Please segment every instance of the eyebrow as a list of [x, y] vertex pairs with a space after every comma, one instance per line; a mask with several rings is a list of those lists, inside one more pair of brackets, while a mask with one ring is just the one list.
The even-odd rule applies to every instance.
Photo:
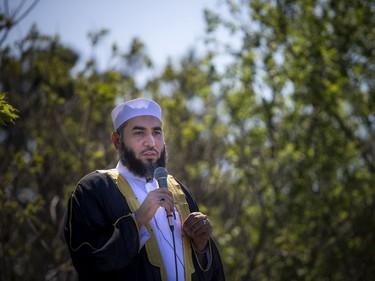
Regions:
[[[132, 131], [137, 130], [146, 130], [146, 128], [141, 126], [134, 126], [132, 129]], [[153, 127], [152, 130], [155, 131], [162, 131], [162, 128], [159, 126], [155, 126], [157, 127]]]

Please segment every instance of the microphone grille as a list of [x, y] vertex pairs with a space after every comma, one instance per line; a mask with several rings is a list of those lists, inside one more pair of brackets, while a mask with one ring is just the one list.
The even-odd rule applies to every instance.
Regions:
[[159, 167], [154, 170], [154, 178], [157, 180], [161, 178], [165, 178], [169, 175], [168, 174], [167, 170], [163, 167]]

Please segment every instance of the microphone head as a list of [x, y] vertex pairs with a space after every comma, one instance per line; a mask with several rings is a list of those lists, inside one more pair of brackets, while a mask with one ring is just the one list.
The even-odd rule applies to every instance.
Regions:
[[168, 174], [167, 170], [163, 167], [159, 167], [154, 170], [154, 178], [157, 180], [161, 178], [167, 178]]

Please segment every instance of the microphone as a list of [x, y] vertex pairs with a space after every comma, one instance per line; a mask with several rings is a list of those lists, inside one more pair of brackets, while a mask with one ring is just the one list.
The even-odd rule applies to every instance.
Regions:
[[[154, 177], [157, 181], [160, 188], [168, 188], [167, 180], [168, 174], [167, 170], [163, 167], [159, 167], [154, 170]], [[172, 233], [173, 243], [174, 256], [175, 262], [175, 270], [176, 276], [175, 280], [178, 281], [178, 274], [177, 257], [175, 241], [175, 238], [173, 233], [174, 231], [174, 224], [172, 212], [171, 213], [167, 213], [167, 217], [169, 226]]]
[[[168, 188], [167, 179], [168, 174], [167, 170], [163, 167], [159, 167], [154, 170], [154, 177], [157, 181], [160, 188]], [[172, 231], [174, 230], [174, 226], [173, 215], [172, 213], [167, 213], [167, 217], [169, 226]]]

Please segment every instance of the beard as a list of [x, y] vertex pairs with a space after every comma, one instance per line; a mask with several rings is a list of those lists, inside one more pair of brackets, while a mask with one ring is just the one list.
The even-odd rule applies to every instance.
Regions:
[[[149, 181], [153, 179], [154, 175], [153, 176], [154, 170], [158, 167], [165, 167], [167, 160], [167, 155], [166, 146], [164, 146], [159, 157], [156, 162], [149, 161], [145, 163], [140, 160], [136, 158], [134, 150], [126, 146], [124, 142], [121, 142], [119, 149], [119, 154], [121, 163], [126, 167], [127, 167], [129, 171], [136, 175]], [[155, 149], [151, 147], [144, 150], [143, 152], [150, 151], [155, 151]]]

